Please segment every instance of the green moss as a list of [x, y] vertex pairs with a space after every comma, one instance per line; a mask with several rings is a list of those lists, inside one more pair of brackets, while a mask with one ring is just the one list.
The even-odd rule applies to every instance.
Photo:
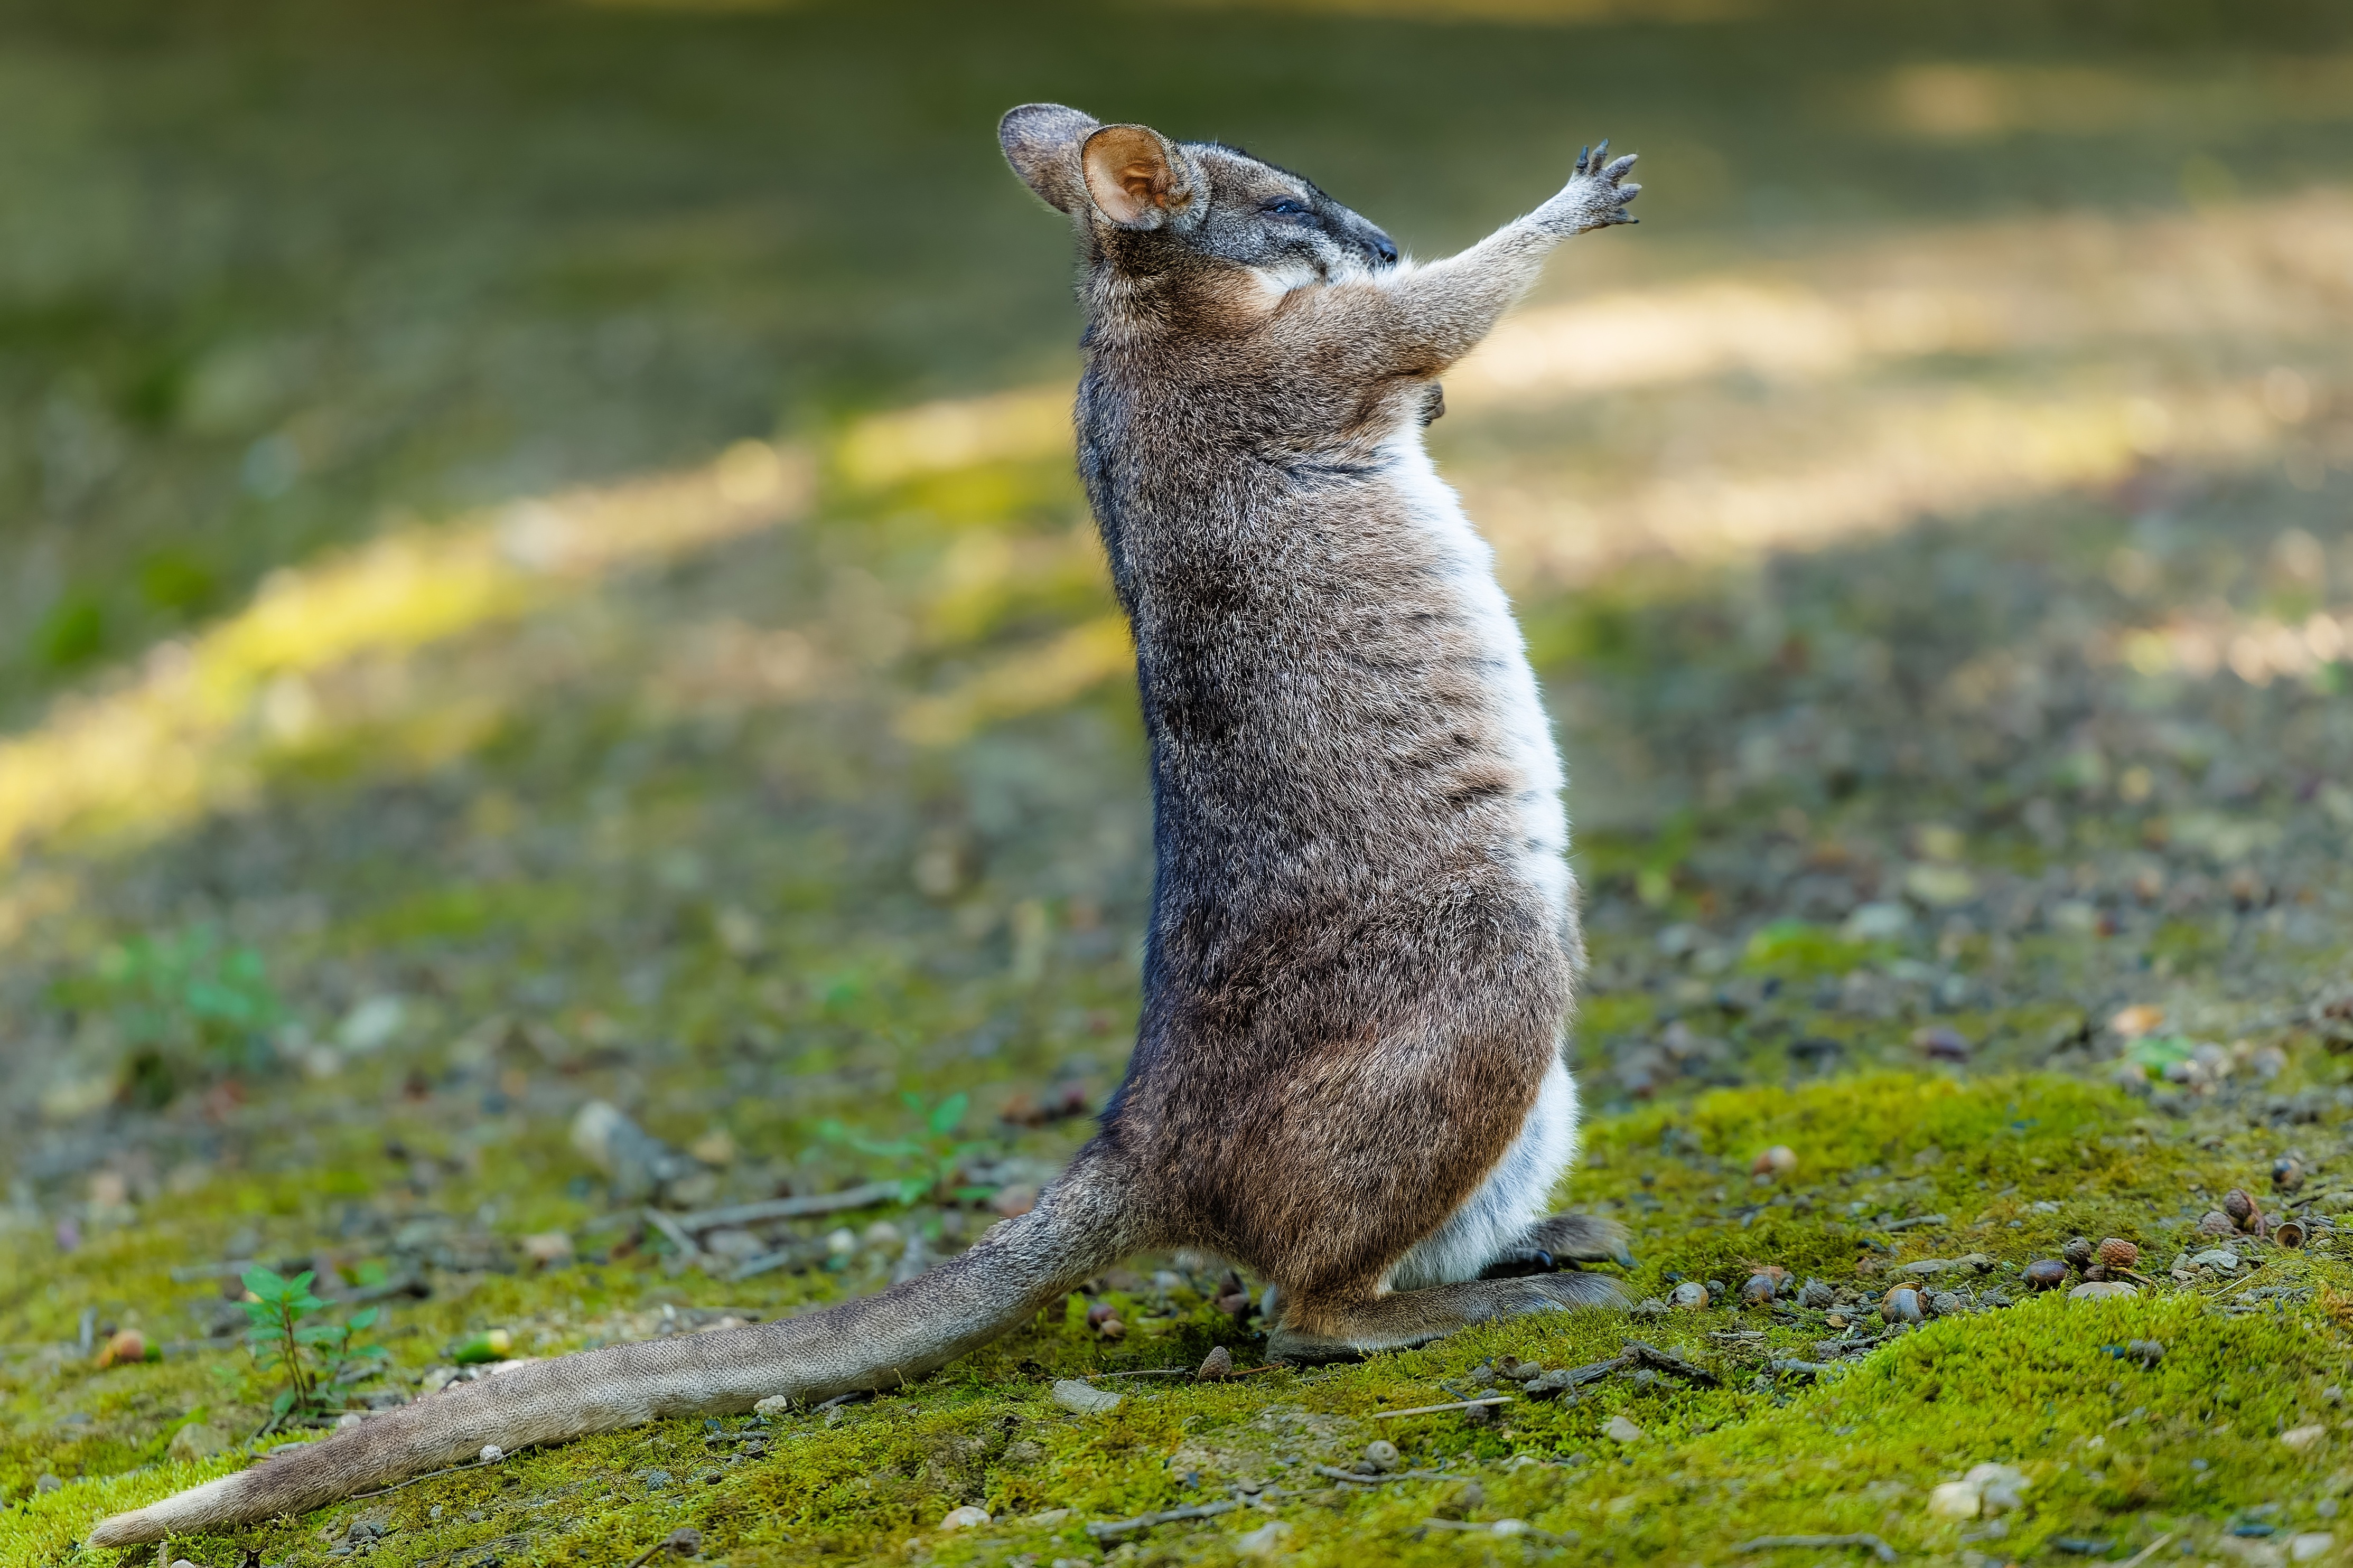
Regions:
[[[2333, 1251], [2266, 1251], [2253, 1277], [2179, 1287], [2163, 1271], [2207, 1192], [2257, 1181], [2270, 1144], [2242, 1125], [2153, 1122], [2122, 1093], [2050, 1075], [1970, 1082], [1884, 1075], [1713, 1094], [1599, 1120], [1568, 1198], [1626, 1217], [1638, 1232], [1633, 1295], [1662, 1293], [1676, 1277], [1738, 1281], [1766, 1263], [1871, 1293], [1907, 1259], [1978, 1252], [2021, 1265], [2077, 1233], [2136, 1239], [2157, 1285], [2137, 1301], [2074, 1301], [2054, 1294], [1927, 1323], [1808, 1384], [1766, 1373], [1772, 1359], [1822, 1360], [1820, 1313], [1728, 1308], [1645, 1321], [1588, 1313], [1495, 1324], [1355, 1366], [1263, 1373], [1225, 1386], [1142, 1376], [1103, 1383], [1125, 1397], [1109, 1416], [1072, 1416], [1048, 1397], [1054, 1375], [1193, 1365], [1217, 1342], [1255, 1365], [1256, 1345], [1182, 1287], [1155, 1318], [1149, 1291], [1109, 1294], [1134, 1331], [1116, 1346], [1091, 1339], [1077, 1313], [1035, 1325], [897, 1394], [817, 1415], [669, 1423], [556, 1447], [224, 1539], [175, 1543], [197, 1563], [229, 1563], [248, 1543], [273, 1563], [326, 1563], [322, 1531], [366, 1509], [387, 1509], [393, 1528], [371, 1557], [384, 1566], [504, 1560], [604, 1563], [692, 1523], [712, 1559], [744, 1563], [893, 1559], [959, 1563], [1092, 1552], [1082, 1525], [1273, 1486], [1259, 1508], [1155, 1531], [1125, 1557], [1228, 1562], [1241, 1533], [1280, 1517], [1302, 1563], [1454, 1561], [1478, 1541], [1417, 1530], [1443, 1504], [1477, 1521], [1517, 1517], [1577, 1543], [1568, 1556], [1719, 1560], [1757, 1534], [1875, 1531], [1908, 1553], [1957, 1552], [1965, 1525], [1927, 1514], [1928, 1489], [1981, 1461], [2018, 1464], [2031, 1484], [2000, 1550], [2021, 1557], [2063, 1534], [2140, 1545], [2168, 1529], [2205, 1542], [2250, 1509], [2282, 1529], [2316, 1529], [2345, 1481], [2328, 1448], [2292, 1451], [2276, 1434], [2334, 1416], [2322, 1391], [2347, 1380], [2348, 1269]], [[0, 1562], [54, 1561], [97, 1518], [232, 1468], [165, 1459], [171, 1432], [192, 1420], [250, 1431], [267, 1390], [239, 1353], [184, 1347], [159, 1363], [100, 1372], [68, 1360], [15, 1363], [0, 1466]], [[782, 1274], [730, 1286], [639, 1257], [534, 1274], [491, 1274], [389, 1313], [385, 1339], [411, 1379], [466, 1331], [504, 1325], [538, 1353], [578, 1347], [663, 1300], [783, 1311], [834, 1292], [830, 1277]], [[30, 1275], [37, 1241], [10, 1241], [9, 1340], [66, 1339], [85, 1305], [113, 1317], [172, 1297], [171, 1263], [213, 1251], [245, 1214], [293, 1214], [286, 1233], [325, 1222], [334, 1183], [258, 1176], [214, 1183], [169, 1221], [107, 1233]], [[1610, 1377], [1556, 1403], [1520, 1398], [1483, 1426], [1453, 1413], [1375, 1423], [1377, 1412], [1449, 1400], [1473, 1367], [1502, 1352], [1556, 1367], [1604, 1360], [1636, 1334], [1699, 1362], [1721, 1386]], [[1376, 1434], [1398, 1440], [1414, 1464], [1462, 1479], [1336, 1492], [1314, 1464], [1345, 1466]], [[480, 1176], [537, 1225], [590, 1217], [544, 1185], [547, 1163], [512, 1151]], [[964, 1535], [937, 1529], [947, 1510], [971, 1502], [1008, 1521]], [[1796, 1152], [1797, 1170], [1776, 1181], [1750, 1175], [1752, 1157], [1777, 1143]], [[2132, 1339], [2166, 1345], [2153, 1368], [2117, 1353]], [[1892, 1232], [1873, 1221], [1888, 1212], [1946, 1219]], [[1620, 1415], [1645, 1435], [1622, 1447], [1603, 1432]], [[44, 1472], [68, 1484], [31, 1496]]]

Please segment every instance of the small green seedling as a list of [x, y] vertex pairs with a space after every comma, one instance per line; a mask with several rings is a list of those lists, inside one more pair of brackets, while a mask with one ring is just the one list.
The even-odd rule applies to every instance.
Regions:
[[923, 1120], [924, 1135], [885, 1142], [869, 1139], [829, 1119], [819, 1127], [820, 1135], [871, 1155], [894, 1161], [903, 1167], [899, 1179], [902, 1204], [913, 1204], [927, 1196], [959, 1202], [988, 1197], [992, 1188], [955, 1185], [957, 1171], [966, 1159], [993, 1146], [987, 1141], [957, 1141], [955, 1136], [969, 1109], [969, 1095], [960, 1089], [927, 1110], [923, 1096], [911, 1092], [902, 1096], [908, 1108]]
[[341, 1408], [340, 1391], [377, 1373], [387, 1352], [382, 1345], [353, 1349], [350, 1337], [375, 1326], [381, 1310], [372, 1305], [353, 1315], [345, 1323], [302, 1323], [302, 1319], [328, 1305], [311, 1292], [314, 1274], [307, 1270], [290, 1279], [259, 1267], [244, 1272], [243, 1284], [254, 1299], [243, 1304], [251, 1324], [246, 1339], [258, 1362], [279, 1370], [287, 1381], [273, 1400], [266, 1432], [285, 1422]]

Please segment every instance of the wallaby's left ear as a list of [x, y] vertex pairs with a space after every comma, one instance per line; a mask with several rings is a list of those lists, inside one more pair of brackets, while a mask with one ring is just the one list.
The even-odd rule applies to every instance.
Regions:
[[1012, 168], [1044, 201], [1069, 215], [1079, 212], [1087, 200], [1080, 165], [1080, 150], [1088, 136], [1100, 128], [1100, 121], [1083, 112], [1057, 104], [1033, 103], [1014, 108], [1002, 118], [998, 130], [1000, 146]]
[[1115, 225], [1133, 229], [1154, 229], [1191, 215], [1206, 194], [1206, 182], [1197, 163], [1184, 150], [1149, 128], [1134, 124], [1103, 126], [1087, 137], [1081, 156], [1086, 191], [1097, 210]]

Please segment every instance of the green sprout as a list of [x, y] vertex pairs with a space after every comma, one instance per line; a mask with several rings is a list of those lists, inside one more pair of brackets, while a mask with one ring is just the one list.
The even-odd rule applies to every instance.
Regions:
[[197, 926], [181, 934], [143, 935], [105, 951], [88, 973], [60, 984], [61, 1003], [101, 1012], [111, 1019], [129, 1054], [129, 1088], [134, 1100], [153, 1107], [165, 1103], [194, 1076], [262, 1068], [273, 1059], [269, 1035], [287, 1016], [282, 1002], [268, 977], [262, 955], [254, 948], [227, 944], [211, 926]]
[[903, 1169], [899, 1180], [902, 1203], [911, 1205], [928, 1195], [949, 1201], [966, 1202], [987, 1197], [993, 1188], [955, 1185], [955, 1177], [965, 1160], [993, 1146], [986, 1141], [959, 1141], [955, 1137], [969, 1109], [969, 1095], [959, 1089], [926, 1110], [924, 1097], [912, 1092], [902, 1095], [906, 1106], [923, 1121], [923, 1135], [884, 1142], [867, 1138], [829, 1119], [819, 1126], [820, 1137], [846, 1144], [867, 1154], [897, 1162]]
[[352, 1349], [351, 1336], [375, 1326], [381, 1310], [372, 1305], [353, 1315], [346, 1323], [305, 1323], [301, 1321], [328, 1305], [311, 1292], [314, 1273], [307, 1270], [289, 1279], [259, 1266], [245, 1272], [242, 1282], [253, 1299], [243, 1304], [251, 1324], [246, 1339], [257, 1361], [283, 1373], [285, 1384], [274, 1398], [265, 1432], [286, 1421], [328, 1412], [330, 1394], [375, 1374], [387, 1352], [382, 1345]]

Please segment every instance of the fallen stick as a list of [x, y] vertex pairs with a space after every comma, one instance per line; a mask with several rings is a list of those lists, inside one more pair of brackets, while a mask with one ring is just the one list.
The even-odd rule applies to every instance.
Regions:
[[648, 1207], [643, 1211], [645, 1219], [672, 1243], [681, 1256], [691, 1258], [701, 1250], [694, 1239], [675, 1219], [652, 1207]]
[[1732, 1551], [1742, 1554], [1776, 1548], [1862, 1547], [1873, 1552], [1882, 1562], [1894, 1562], [1897, 1554], [1895, 1550], [1874, 1533], [1855, 1533], [1852, 1534], [1788, 1535], [1761, 1537], [1735, 1546]]
[[687, 1232], [700, 1232], [724, 1226], [752, 1225], [773, 1220], [806, 1217], [898, 1202], [902, 1189], [898, 1182], [875, 1182], [829, 1194], [782, 1198], [693, 1212], [676, 1216], [675, 1224]]
[[1715, 1374], [1683, 1358], [1641, 1341], [1628, 1341], [1625, 1346], [1627, 1354], [1656, 1369], [1685, 1379], [1702, 1386], [1720, 1386], [1720, 1380]]
[[1373, 1414], [1370, 1419], [1382, 1420], [1451, 1411], [1506, 1405], [1512, 1402], [1509, 1396], [1498, 1395]]
[[1113, 1540], [1166, 1523], [1211, 1518], [1238, 1510], [1243, 1505], [1239, 1500], [1225, 1500], [1146, 1514], [1124, 1521], [1091, 1522], [1084, 1527], [1087, 1534], [1099, 1542]]
[[1367, 1474], [1345, 1470], [1319, 1463], [1313, 1467], [1316, 1473], [1334, 1479], [1366, 1485], [1377, 1485], [1395, 1481], [1413, 1479], [1454, 1479], [1459, 1478], [1441, 1471], [1417, 1469], [1387, 1473]]
[[1471, 1531], [1482, 1531], [1506, 1537], [1528, 1536], [1554, 1545], [1562, 1543], [1566, 1538], [1515, 1519], [1507, 1519], [1490, 1522], [1456, 1521], [1434, 1517], [1422, 1522], [1420, 1529], [1433, 1528]]

